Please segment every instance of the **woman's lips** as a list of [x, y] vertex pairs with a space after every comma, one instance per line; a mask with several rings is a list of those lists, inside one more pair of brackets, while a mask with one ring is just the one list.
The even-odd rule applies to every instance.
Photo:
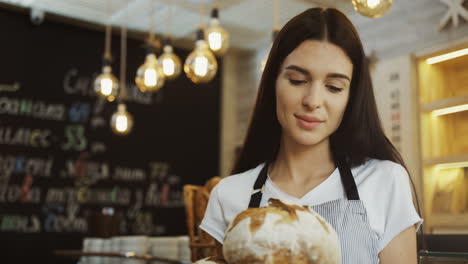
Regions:
[[295, 116], [297, 120], [298, 126], [306, 130], [312, 130], [316, 128], [321, 124], [325, 121], [323, 121], [314, 117], [303, 116], [299, 115], [295, 115]]

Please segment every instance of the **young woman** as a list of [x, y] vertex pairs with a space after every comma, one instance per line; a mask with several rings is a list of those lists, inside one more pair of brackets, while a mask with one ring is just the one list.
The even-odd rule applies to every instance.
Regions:
[[362, 44], [355, 28], [344, 14], [335, 9], [312, 8], [291, 19], [279, 33], [272, 47], [262, 78], [256, 104], [244, 146], [234, 170], [235, 175], [223, 179], [212, 191], [205, 216], [200, 227], [222, 244], [226, 228], [236, 215], [249, 207], [265, 206], [270, 197], [286, 198], [304, 205], [309, 205], [333, 225], [340, 237], [344, 264], [368, 264], [375, 263], [390, 264], [417, 264], [416, 231], [422, 221], [413, 205], [410, 180], [401, 157], [384, 133], [379, 119], [369, 72]]

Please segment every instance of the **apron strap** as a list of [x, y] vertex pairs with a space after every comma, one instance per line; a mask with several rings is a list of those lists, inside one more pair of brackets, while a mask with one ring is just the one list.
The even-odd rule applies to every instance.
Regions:
[[258, 176], [255, 182], [251, 196], [251, 198], [249, 204], [249, 208], [256, 208], [260, 207], [260, 205], [262, 197], [262, 190], [268, 176], [268, 170], [269, 164], [267, 161]]
[[[348, 200], [360, 200], [360, 199], [355, 181], [350, 168], [348, 164], [345, 159], [341, 159], [337, 164], [345, 191]], [[249, 208], [256, 208], [260, 207], [262, 196], [262, 190], [268, 176], [268, 170], [269, 164], [267, 161], [264, 166], [260, 172], [254, 184], [249, 204]]]
[[345, 159], [340, 159], [342, 160], [338, 161], [338, 166], [341, 178], [346, 194], [348, 200], [360, 200], [360, 199], [355, 181], [351, 171], [350, 167]]

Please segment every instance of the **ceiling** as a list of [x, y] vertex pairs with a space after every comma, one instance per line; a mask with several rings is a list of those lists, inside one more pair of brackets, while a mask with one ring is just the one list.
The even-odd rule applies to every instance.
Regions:
[[[214, 4], [219, 4], [221, 23], [231, 35], [231, 46], [243, 49], [256, 49], [269, 43], [273, 26], [274, 0], [0, 0], [2, 2], [42, 10], [46, 12], [98, 24], [105, 24], [109, 21], [116, 26], [127, 24], [129, 29], [140, 31], [149, 31], [152, 17], [155, 22], [155, 33], [160, 34], [169, 33], [177, 39], [190, 39], [195, 37], [194, 33], [200, 22], [200, 10], [204, 13], [204, 23], [208, 22], [209, 11]], [[279, 0], [279, 8], [278, 21], [281, 26], [291, 18], [306, 9], [318, 5], [336, 7], [346, 12], [353, 12], [351, 0]]]
[[[220, 5], [220, 20], [231, 36], [231, 47], [258, 51], [268, 50], [271, 42], [271, 34], [274, 22], [274, 0], [0, 0], [2, 2], [35, 9], [96, 24], [105, 25], [109, 20], [114, 27], [127, 24], [130, 29], [141, 32], [148, 32], [152, 16], [155, 22], [155, 33], [160, 34], [170, 33], [176, 40], [177, 46], [190, 48], [195, 37], [194, 33], [200, 22], [200, 10], [204, 11], [203, 22], [207, 24], [211, 7], [215, 4]], [[439, 29], [440, 20], [449, 10], [446, 0], [393, 0], [393, 5], [389, 12], [380, 18], [374, 19], [361, 16], [353, 9], [351, 0], [279, 0], [278, 25], [284, 25], [289, 19], [308, 8], [319, 6], [335, 7], [347, 14], [356, 27], [363, 42], [366, 53], [373, 51], [380, 57], [389, 57], [413, 52], [456, 40], [468, 36], [468, 21], [461, 20], [459, 27], [447, 26], [444, 30]], [[468, 8], [468, 1], [465, 1], [465, 8]]]

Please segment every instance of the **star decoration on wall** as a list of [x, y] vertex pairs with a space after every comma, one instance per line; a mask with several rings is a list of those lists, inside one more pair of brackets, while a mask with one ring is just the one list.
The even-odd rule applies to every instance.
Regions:
[[446, 26], [449, 21], [450, 20], [451, 20], [454, 27], [458, 27], [459, 23], [459, 16], [463, 18], [466, 21], [468, 21], [468, 11], [464, 6], [463, 4], [465, 0], [440, 0], [440, 1], [448, 6], [448, 10], [442, 18], [439, 24], [439, 30], [441, 30]]

